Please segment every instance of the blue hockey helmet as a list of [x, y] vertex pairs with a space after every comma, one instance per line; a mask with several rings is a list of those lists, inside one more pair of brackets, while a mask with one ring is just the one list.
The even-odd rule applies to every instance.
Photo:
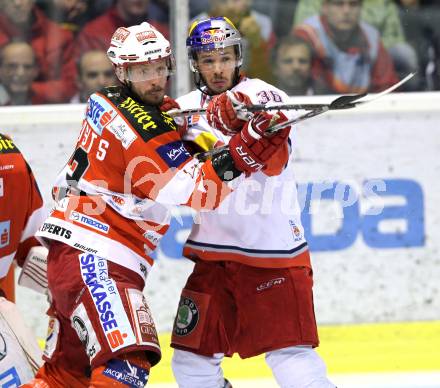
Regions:
[[190, 28], [186, 43], [191, 70], [195, 73], [198, 72], [195, 62], [197, 58], [197, 53], [201, 51], [208, 51], [225, 48], [226, 47], [235, 46], [235, 50], [237, 57], [237, 69], [241, 66], [243, 61], [242, 48], [242, 38], [240, 32], [228, 18], [224, 17], [212, 17], [207, 19], [194, 21]]

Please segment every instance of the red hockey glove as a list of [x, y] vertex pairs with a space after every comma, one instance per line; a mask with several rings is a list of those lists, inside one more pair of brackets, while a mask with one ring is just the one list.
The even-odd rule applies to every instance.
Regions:
[[162, 112], [167, 112], [173, 109], [180, 109], [180, 105], [173, 99], [170, 97], [166, 95], [165, 95], [163, 99], [162, 103], [159, 108]]
[[169, 114], [173, 117], [174, 121], [177, 125], [178, 127], [178, 131], [182, 138], [185, 133], [186, 133], [188, 125], [187, 126], [187, 121], [185, 117], [181, 116], [174, 117], [173, 115], [173, 111], [180, 110], [180, 106], [175, 100], [168, 96], [166, 94], [163, 99], [162, 103], [159, 107], [160, 110]]
[[206, 114], [209, 125], [216, 129], [220, 130], [223, 134], [231, 136], [240, 131], [248, 118], [246, 114], [238, 112], [238, 108], [245, 106], [251, 105], [252, 103], [249, 97], [245, 93], [228, 91], [212, 98], [207, 108]]
[[251, 121], [247, 122], [240, 133], [236, 134], [230, 139], [229, 146], [230, 153], [237, 169], [244, 172], [247, 176], [253, 173], [266, 168], [269, 160], [280, 148], [287, 139], [290, 131], [290, 125], [273, 134], [269, 134], [265, 133], [266, 129], [270, 126], [287, 121], [287, 117], [282, 112], [278, 112], [274, 116], [265, 112], [260, 112], [255, 115]]

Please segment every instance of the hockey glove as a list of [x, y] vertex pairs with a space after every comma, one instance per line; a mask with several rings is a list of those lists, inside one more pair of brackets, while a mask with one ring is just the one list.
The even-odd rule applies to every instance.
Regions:
[[222, 132], [223, 134], [231, 136], [240, 131], [249, 118], [249, 114], [245, 113], [239, 111], [241, 107], [252, 105], [250, 98], [245, 93], [228, 91], [212, 98], [207, 108], [206, 115], [209, 125], [214, 128]]
[[289, 135], [290, 129], [289, 125], [273, 134], [268, 134], [265, 132], [268, 127], [287, 121], [287, 117], [282, 112], [272, 115], [265, 112], [259, 112], [253, 117], [251, 121], [247, 122], [240, 133], [234, 135], [229, 142], [229, 151], [233, 159], [237, 169], [243, 172], [248, 176], [252, 173], [265, 169], [269, 160], [280, 148], [286, 141]]
[[165, 112], [172, 116], [174, 121], [177, 125], [178, 127], [178, 131], [181, 137], [186, 133], [187, 129], [187, 120], [185, 117], [179, 116], [175, 117], [174, 118], [173, 113], [181, 109], [179, 104], [173, 99], [165, 94], [162, 103], [159, 108], [162, 112]]

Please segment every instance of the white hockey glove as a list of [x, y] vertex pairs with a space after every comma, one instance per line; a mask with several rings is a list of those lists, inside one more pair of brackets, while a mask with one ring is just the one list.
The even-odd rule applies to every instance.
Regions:
[[45, 295], [48, 295], [47, 270], [47, 261], [48, 249], [41, 246], [31, 247], [25, 260], [20, 274], [18, 280], [18, 284], [31, 289]]

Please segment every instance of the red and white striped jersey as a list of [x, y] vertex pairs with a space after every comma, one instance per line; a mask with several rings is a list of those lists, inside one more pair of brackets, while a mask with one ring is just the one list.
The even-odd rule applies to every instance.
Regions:
[[75, 150], [69, 161], [59, 175], [54, 190], [58, 200], [50, 216], [41, 227], [38, 236], [59, 241], [85, 252], [89, 252], [124, 266], [145, 277], [153, 262], [150, 255], [170, 225], [170, 208], [175, 205], [186, 205], [196, 209], [214, 209], [230, 191], [227, 184], [218, 177], [210, 161], [202, 163], [192, 157], [186, 149], [177, 131], [177, 127], [171, 117], [154, 106], [145, 105], [137, 100], [123, 87], [110, 87], [89, 97], [87, 109]]
[[36, 232], [45, 219], [46, 214], [40, 192], [30, 167], [12, 140], [0, 134], [0, 279], [6, 276], [14, 258], [21, 267], [31, 247], [40, 245], [34, 236]]
[[[184, 246], [184, 256], [192, 259], [237, 261], [252, 266], [272, 268], [298, 266], [311, 266], [308, 247], [301, 222], [294, 171], [294, 165], [290, 159], [283, 171], [275, 176], [260, 171], [245, 180], [238, 178], [234, 183], [234, 190], [217, 209], [210, 211], [201, 211]], [[244, 78], [231, 90], [246, 93], [254, 104], [263, 104], [288, 102], [288, 96], [284, 92], [261, 80]], [[195, 142], [201, 149], [210, 149], [219, 144], [227, 144], [230, 138], [209, 126], [204, 115], [194, 115], [189, 120], [189, 128], [184, 140]], [[198, 90], [176, 99], [182, 109], [187, 109], [207, 106], [210, 98]], [[286, 115], [291, 115], [286, 111]]]

